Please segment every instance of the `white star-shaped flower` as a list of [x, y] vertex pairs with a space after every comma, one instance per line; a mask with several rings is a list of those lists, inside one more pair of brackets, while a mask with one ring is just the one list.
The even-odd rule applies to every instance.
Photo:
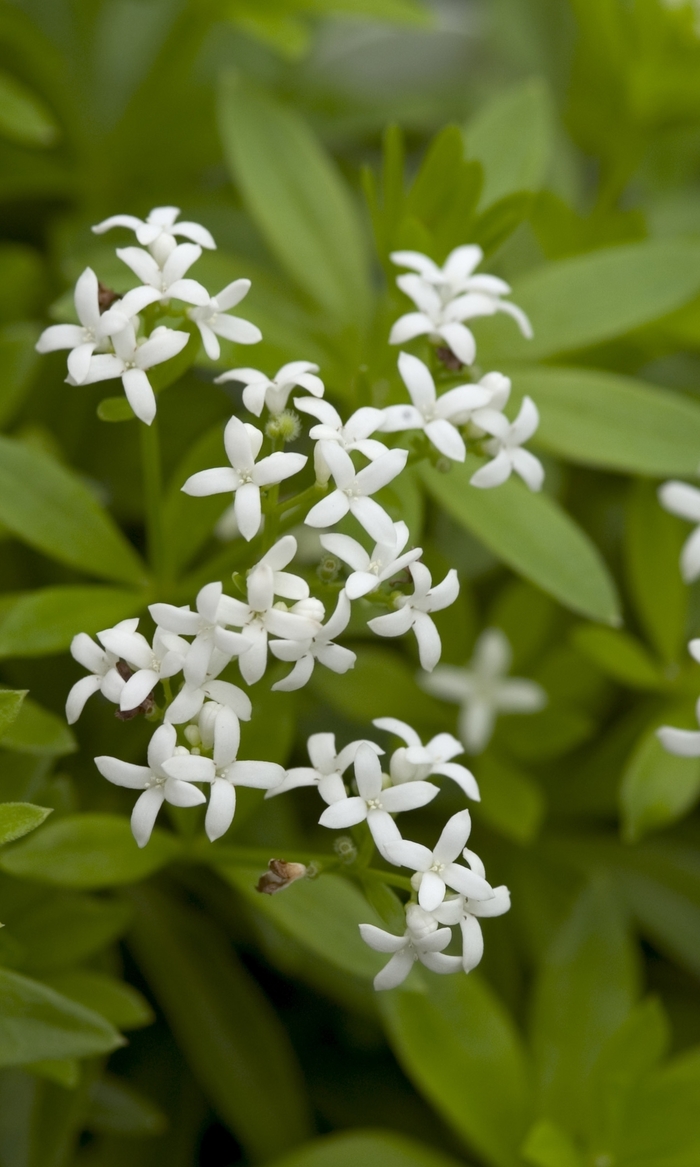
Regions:
[[382, 423], [383, 411], [372, 407], [362, 407], [354, 412], [345, 423], [332, 405], [326, 401], [318, 401], [312, 398], [294, 398], [294, 405], [298, 409], [317, 418], [321, 422], [310, 429], [310, 436], [316, 443], [314, 450], [314, 462], [317, 480], [322, 483], [327, 482], [331, 475], [331, 469], [323, 455], [324, 443], [331, 442], [336, 443], [345, 451], [357, 450], [371, 461], [388, 452], [388, 446], [370, 437]]
[[459, 579], [455, 569], [451, 569], [440, 584], [433, 587], [431, 573], [422, 562], [413, 562], [408, 565], [414, 584], [414, 594], [397, 596], [394, 603], [397, 610], [368, 621], [368, 626], [378, 635], [385, 637], [400, 636], [412, 629], [417, 639], [421, 667], [428, 672], [432, 671], [440, 658], [442, 648], [439, 633], [429, 614], [447, 608], [455, 601], [459, 593]]
[[304, 640], [275, 640], [270, 643], [270, 651], [280, 661], [295, 662], [294, 667], [284, 679], [273, 684], [272, 691], [294, 691], [307, 684], [314, 670], [316, 661], [338, 674], [343, 674], [353, 667], [356, 661], [356, 654], [348, 648], [333, 642], [344, 631], [350, 619], [351, 605], [345, 591], [341, 591], [334, 613], [312, 638]]
[[179, 636], [160, 628], [156, 628], [152, 646], [142, 634], [136, 631], [136, 627], [130, 628], [123, 626], [134, 622], [128, 621], [96, 634], [106, 650], [126, 662], [134, 671], [121, 689], [119, 701], [121, 711], [126, 712], [138, 708], [149, 695], [160, 680], [172, 677], [181, 671], [190, 648], [190, 644]]
[[[78, 720], [89, 697], [99, 690], [111, 702], [118, 704], [125, 682], [116, 667], [120, 654], [106, 651], [97, 644], [85, 633], [80, 633], [73, 637], [70, 648], [71, 654], [75, 660], [89, 670], [90, 675], [80, 678], [72, 687], [66, 700], [66, 717], [69, 724], [73, 724]], [[138, 625], [138, 617], [120, 622], [114, 627], [118, 630], [134, 633]]]
[[[658, 495], [661, 505], [669, 512], [689, 522], [700, 524], [700, 492], [697, 488], [683, 482], [672, 480], [659, 487]], [[687, 583], [693, 583], [700, 575], [700, 525], [696, 525], [695, 529], [690, 535], [683, 546], [680, 559], [680, 566], [683, 579]]]
[[[462, 810], [449, 819], [433, 851], [421, 844], [406, 840], [390, 841], [386, 849], [386, 856], [391, 863], [413, 869], [412, 885], [418, 892], [419, 905], [427, 912], [434, 911], [443, 901], [448, 887], [471, 899], [479, 901], [492, 899], [494, 895], [493, 889], [483, 877], [470, 869], [454, 862], [465, 848], [471, 829], [471, 818], [468, 810]], [[409, 783], [407, 789], [411, 789], [414, 784]], [[391, 788], [401, 790], [407, 787]]]
[[538, 410], [531, 398], [527, 395], [523, 400], [518, 416], [512, 424], [503, 414], [494, 413], [492, 417], [486, 417], [487, 410], [483, 410], [478, 422], [480, 427], [495, 436], [484, 444], [486, 451], [495, 457], [474, 473], [470, 479], [471, 485], [481, 488], [491, 488], [503, 484], [515, 470], [531, 491], [540, 491], [544, 480], [544, 469], [540, 461], [528, 451], [520, 447], [534, 435], [539, 423]]
[[446, 974], [458, 971], [462, 965], [460, 957], [446, 954], [442, 951], [450, 942], [452, 933], [449, 927], [438, 928], [436, 918], [416, 904], [407, 904], [406, 909], [406, 930], [402, 938], [370, 924], [359, 924], [362, 939], [374, 950], [392, 955], [390, 960], [374, 979], [374, 988], [379, 991], [395, 988], [406, 979], [416, 960], [435, 973]]
[[337, 488], [312, 507], [305, 519], [306, 525], [318, 528], [335, 526], [347, 513], [352, 513], [364, 529], [378, 542], [390, 543], [394, 537], [394, 525], [388, 514], [371, 496], [392, 481], [404, 468], [408, 455], [406, 450], [396, 448], [382, 455], [358, 472], [349, 454], [337, 444], [330, 442], [322, 442], [323, 459], [329, 466]]
[[[484, 943], [478, 918], [493, 918], [506, 913], [510, 908], [510, 893], [505, 885], [493, 888], [493, 898], [479, 901], [460, 896], [447, 898], [434, 910], [433, 915], [437, 922], [450, 926], [459, 925], [462, 935], [462, 967], [465, 973], [471, 972], [480, 962], [483, 955]], [[482, 861], [475, 853], [465, 848], [463, 856], [475, 873], [485, 878], [485, 871]]]
[[[220, 356], [220, 348], [218, 337], [240, 344], [256, 344], [263, 338], [259, 328], [245, 319], [228, 314], [228, 310], [236, 306], [248, 293], [252, 282], [248, 279], [242, 278], [229, 283], [221, 292], [202, 303], [188, 309], [187, 315], [198, 327], [205, 351], [211, 360], [218, 360]], [[225, 375], [216, 379], [216, 383], [229, 378]]]
[[379, 756], [384, 752], [378, 745], [365, 739], [355, 740], [336, 753], [335, 735], [331, 733], [317, 733], [308, 737], [307, 746], [311, 767], [296, 767], [288, 770], [284, 782], [278, 787], [270, 791], [266, 798], [300, 787], [317, 786], [320, 795], [328, 805], [346, 797], [347, 792], [343, 777], [344, 773], [354, 760], [360, 745], [367, 745]]
[[197, 687], [203, 683], [210, 669], [213, 652], [216, 648], [229, 659], [247, 649], [248, 645], [244, 637], [227, 629], [230, 610], [229, 603], [230, 597], [223, 594], [222, 584], [217, 581], [204, 586], [197, 595], [195, 613], [189, 608], [160, 603], [154, 604], [148, 608], [157, 626], [180, 636], [195, 636], [186, 655], [183, 669], [186, 681], [192, 686]]
[[42, 354], [63, 349], [71, 349], [67, 361], [69, 375], [75, 385], [83, 382], [89, 371], [91, 358], [95, 350], [103, 346], [108, 337], [121, 330], [128, 321], [128, 307], [119, 314], [112, 312], [101, 314], [99, 303], [99, 286], [97, 277], [92, 269], [88, 268], [81, 274], [76, 284], [74, 295], [75, 308], [80, 324], [59, 324], [50, 326], [42, 332], [36, 344], [36, 350]]
[[435, 736], [424, 746], [415, 730], [405, 722], [392, 717], [373, 719], [373, 725], [405, 740], [406, 746], [398, 748], [392, 755], [389, 768], [391, 780], [394, 785], [412, 781], [425, 779], [434, 774], [448, 777], [457, 782], [468, 797], [480, 802], [480, 794], [477, 782], [471, 771], [461, 764], [452, 762], [452, 758], [465, 752], [462, 743], [450, 734], [442, 733]]
[[176, 222], [180, 213], [179, 208], [167, 206], [152, 209], [145, 221], [131, 215], [113, 215], [92, 228], [93, 233], [102, 234], [115, 227], [125, 227], [134, 231], [138, 242], [149, 249], [159, 264], [164, 263], [168, 256], [177, 245], [177, 237], [184, 237], [203, 248], [216, 249], [215, 242], [209, 231], [198, 223], [188, 221]]
[[[156, 398], [147, 375], [147, 370], [172, 358], [182, 351], [189, 339], [189, 333], [159, 326], [145, 339], [137, 341], [133, 325], [129, 321], [124, 328], [111, 336], [115, 354], [96, 354], [91, 357], [88, 372], [81, 383], [89, 384], [120, 377], [127, 398], [135, 415], [150, 426], [156, 414]], [[66, 379], [72, 384], [77, 383], [70, 376]]]
[[303, 388], [315, 397], [322, 397], [324, 392], [324, 382], [316, 375], [320, 369], [316, 364], [306, 361], [293, 361], [282, 366], [272, 379], [259, 370], [248, 368], [240, 368], [228, 371], [216, 379], [216, 384], [231, 381], [244, 383], [243, 401], [246, 408], [259, 418], [266, 405], [271, 414], [277, 414], [285, 410], [290, 393], [296, 387]]
[[125, 294], [123, 301], [129, 305], [131, 297], [137, 305], [136, 310], [140, 311], [149, 303], [167, 304], [172, 297], [191, 304], [203, 306], [209, 303], [209, 292], [197, 281], [183, 276], [201, 255], [201, 247], [191, 243], [177, 245], [168, 256], [162, 267], [150, 253], [141, 248], [131, 247], [116, 250], [116, 254], [142, 281], [144, 286]]
[[388, 544], [377, 543], [370, 555], [359, 542], [349, 536], [335, 533], [320, 536], [321, 545], [328, 551], [342, 560], [353, 569], [346, 582], [345, 589], [350, 600], [355, 600], [375, 590], [383, 583], [402, 572], [408, 565], [418, 559], [422, 553], [422, 548], [417, 548], [401, 554], [409, 538], [408, 526], [402, 520], [394, 523], [394, 540]]
[[240, 720], [250, 720], [252, 713], [252, 706], [249, 698], [243, 690], [229, 682], [216, 679], [219, 673], [227, 664], [230, 658], [221, 654], [215, 648], [210, 672], [198, 687], [185, 682], [165, 713], [165, 722], [177, 725], [190, 721], [200, 713], [208, 697], [211, 702], [231, 709]]
[[248, 542], [259, 532], [262, 514], [260, 488], [278, 483], [299, 472], [308, 460], [305, 455], [286, 452], [276, 452], [256, 462], [263, 440], [263, 432], [233, 416], [228, 422], [224, 432], [224, 444], [231, 466], [208, 469], [192, 475], [181, 488], [187, 494], [198, 497], [233, 491], [235, 517], [241, 534]]
[[498, 629], [487, 629], [478, 638], [472, 658], [467, 667], [441, 666], [429, 676], [419, 678], [423, 688], [440, 699], [461, 705], [459, 717], [459, 734], [467, 752], [474, 754], [481, 752], [487, 745], [492, 735], [497, 717], [500, 713], [536, 713], [547, 704], [547, 695], [539, 684], [529, 679], [507, 676], [512, 657], [510, 645], [504, 633]]
[[398, 358], [399, 371], [412, 400], [413, 405], [393, 405], [385, 408], [383, 422], [379, 428], [383, 432], [396, 432], [414, 429], [421, 429], [440, 453], [453, 460], [463, 462], [466, 456], [466, 449], [463, 438], [456, 426], [463, 423], [459, 419], [472, 416], [473, 412], [488, 404], [492, 395], [487, 387], [477, 384], [469, 384], [456, 387], [437, 397], [433, 378], [427, 366], [417, 358], [403, 351]]

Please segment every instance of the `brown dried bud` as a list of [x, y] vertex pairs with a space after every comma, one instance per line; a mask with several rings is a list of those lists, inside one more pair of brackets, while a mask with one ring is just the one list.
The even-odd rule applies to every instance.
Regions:
[[98, 305], [101, 314], [109, 309], [116, 301], [120, 299], [119, 294], [108, 287], [101, 282], [98, 282]]
[[436, 355], [440, 361], [444, 364], [447, 369], [453, 372], [459, 372], [463, 367], [463, 362], [453, 353], [451, 349], [445, 346], [440, 346], [436, 348]]
[[258, 892], [270, 895], [282, 890], [295, 881], [306, 876], [308, 868], [303, 864], [275, 859], [271, 859], [268, 865], [268, 871], [261, 876], [256, 888]]

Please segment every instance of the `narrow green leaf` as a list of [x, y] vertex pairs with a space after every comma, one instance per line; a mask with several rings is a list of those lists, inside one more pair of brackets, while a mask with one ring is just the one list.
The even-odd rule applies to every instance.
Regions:
[[59, 1059], [92, 1056], [108, 1052], [125, 1043], [117, 1031], [102, 1017], [40, 983], [5, 969], [0, 969], [0, 1067], [26, 1064], [41, 1059]]
[[[650, 831], [664, 827], [684, 816], [695, 804], [700, 794], [700, 758], [676, 756], [664, 749], [655, 732], [656, 723], [639, 742], [624, 771], [620, 791], [620, 802], [623, 824], [623, 835], [626, 841], [634, 842]], [[667, 719], [670, 724], [678, 724], [672, 713], [668, 713]]]
[[624, 541], [625, 563], [628, 586], [640, 621], [651, 641], [666, 662], [674, 664], [685, 657], [686, 627], [689, 593], [680, 573], [679, 562], [681, 549], [687, 535], [687, 526], [678, 518], [665, 511], [659, 503], [655, 484], [648, 481], [638, 481], [630, 485], [625, 512]]
[[103, 399], [98, 405], [97, 410], [97, 417], [103, 421], [113, 423], [134, 420], [135, 415], [126, 397], [124, 396], [114, 396]]
[[660, 1069], [643, 1083], [629, 1107], [620, 1143], [620, 1161], [630, 1163], [656, 1163], [671, 1167], [693, 1167], [700, 1156], [700, 1110], [697, 1104], [700, 1087], [700, 1050], [696, 1047], [682, 1054]]
[[280, 1160], [276, 1160], [270, 1167], [457, 1167], [457, 1162], [430, 1148], [390, 1131], [371, 1130], [337, 1133], [317, 1139]]
[[624, 685], [637, 689], [657, 691], [665, 689], [668, 683], [657, 663], [642, 643], [625, 631], [585, 625], [577, 627], [572, 634], [572, 641], [576, 648], [596, 664], [607, 675]]
[[99, 577], [143, 585], [146, 578], [146, 571], [136, 552], [77, 476], [44, 452], [13, 439], [0, 436], [0, 519], [18, 538], [51, 557]]
[[17, 839], [30, 832], [40, 825], [53, 811], [49, 808], [45, 808], [28, 803], [14, 802], [0, 803], [0, 845]]
[[604, 1048], [594, 1073], [591, 1142], [594, 1146], [608, 1147], [616, 1152], [624, 1138], [623, 1130], [640, 1085], [655, 1068], [667, 1051], [670, 1041], [670, 1026], [662, 1005], [655, 998], [649, 998], [634, 1008], [628, 1018], [610, 1038]]
[[[19, 321], [2, 326], [0, 330], [0, 425], [4, 426], [10, 421], [23, 399], [30, 386], [40, 358], [34, 347], [40, 330], [34, 323]], [[2, 260], [0, 256], [0, 272], [2, 269]]]
[[93, 635], [97, 632], [139, 612], [143, 606], [143, 596], [137, 592], [104, 587], [84, 587], [60, 586], [40, 589], [20, 596], [0, 622], [0, 657], [42, 656], [62, 652], [69, 648], [73, 636], [80, 631]]
[[128, 820], [119, 815], [92, 813], [83, 813], [79, 815], [69, 815], [47, 825], [44, 830], [2, 852], [0, 868], [14, 875], [64, 887], [94, 889], [135, 882], [145, 878], [177, 857], [180, 850], [178, 840], [166, 832], [156, 828], [147, 847], [139, 850], [132, 836]]
[[0, 73], [0, 136], [27, 147], [44, 148], [55, 145], [60, 136], [60, 130], [53, 116], [41, 98], [23, 83], [3, 69]]
[[134, 894], [137, 916], [132, 942], [145, 974], [196, 1077], [219, 1114], [253, 1158], [266, 1159], [289, 1148], [309, 1135], [309, 1121], [301, 1074], [285, 1032], [269, 1004], [216, 928], [202, 915], [180, 907], [154, 891], [141, 888]]
[[25, 1071], [46, 1079], [57, 1084], [65, 1089], [73, 1090], [79, 1085], [81, 1069], [78, 1059], [64, 1058], [66, 1059], [42, 1059], [29, 1063], [23, 1067]]
[[63, 719], [43, 708], [27, 697], [24, 700], [15, 720], [4, 732], [0, 744], [0, 748], [12, 750], [22, 753], [50, 756], [62, 756], [76, 751], [77, 745], [73, 734]]
[[333, 163], [300, 116], [239, 75], [229, 75], [223, 79], [219, 103], [219, 122], [225, 158], [249, 211], [277, 259], [297, 284], [330, 313], [341, 320], [361, 322], [367, 318], [371, 301], [366, 241], [353, 198]]
[[132, 985], [106, 974], [84, 969], [76, 969], [60, 972], [44, 977], [44, 982], [63, 995], [106, 1018], [111, 1024], [121, 1030], [135, 1029], [152, 1024], [154, 1015], [149, 1003]]
[[582, 1158], [573, 1142], [566, 1132], [548, 1119], [538, 1121], [530, 1131], [522, 1149], [523, 1158], [534, 1167], [584, 1167]]
[[27, 690], [0, 690], [0, 738], [4, 737], [8, 729], [15, 721], [19, 715], [23, 703], [27, 695]]
[[429, 492], [448, 512], [509, 566], [573, 611], [607, 623], [619, 623], [619, 604], [614, 583], [598, 550], [582, 529], [547, 494], [534, 494], [513, 479], [493, 490], [479, 490], [470, 486], [469, 479], [481, 462], [469, 455], [464, 465], [454, 464], [449, 474], [442, 474], [431, 468], [423, 467], [421, 473]]
[[538, 190], [545, 179], [553, 147], [554, 117], [551, 97], [546, 83], [541, 78], [533, 78], [516, 87], [503, 91], [478, 111], [466, 126], [464, 132], [468, 157], [477, 159], [484, 168], [485, 182], [480, 205], [485, 208], [513, 192]]
[[124, 934], [131, 918], [130, 905], [122, 900], [36, 887], [28, 888], [21, 909], [14, 903], [4, 881], [0, 898], [2, 909], [0, 916], [6, 925], [8, 935], [21, 946], [21, 959], [14, 962], [31, 975], [39, 976], [72, 966], [91, 957]]
[[93, 1132], [135, 1137], [151, 1136], [163, 1133], [168, 1124], [164, 1113], [146, 1097], [115, 1075], [104, 1074], [94, 1082], [90, 1091], [90, 1104], [85, 1120], [86, 1129]]

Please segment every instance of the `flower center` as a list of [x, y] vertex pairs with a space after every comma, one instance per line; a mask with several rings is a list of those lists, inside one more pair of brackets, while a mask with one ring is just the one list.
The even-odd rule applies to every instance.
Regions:
[[429, 869], [429, 871], [440, 875], [445, 868], [445, 864], [440, 863], [435, 860]]
[[382, 805], [381, 801], [378, 797], [374, 799], [368, 799], [366, 804], [368, 810], [382, 810]]

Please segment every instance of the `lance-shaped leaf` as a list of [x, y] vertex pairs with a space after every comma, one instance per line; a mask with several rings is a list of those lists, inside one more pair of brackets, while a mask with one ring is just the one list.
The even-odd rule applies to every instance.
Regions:
[[41, 1059], [58, 1059], [91, 1056], [111, 1051], [124, 1043], [117, 1031], [101, 1016], [38, 982], [6, 969], [0, 969], [0, 1067], [28, 1064]]
[[91, 635], [124, 619], [138, 614], [144, 603], [142, 595], [137, 592], [107, 587], [58, 586], [38, 589], [18, 597], [0, 623], [0, 657], [42, 656], [67, 650], [74, 635], [82, 631]]
[[[77, 749], [75, 738], [63, 718], [43, 708], [30, 698], [25, 697], [14, 719], [2, 732], [1, 748], [28, 754], [51, 756], [56, 757], [72, 753]], [[4, 697], [4, 691], [0, 691], [0, 698]]]
[[0, 845], [13, 841], [36, 829], [52, 812], [51, 808], [46, 808], [28, 803], [16, 802], [0, 803]]

